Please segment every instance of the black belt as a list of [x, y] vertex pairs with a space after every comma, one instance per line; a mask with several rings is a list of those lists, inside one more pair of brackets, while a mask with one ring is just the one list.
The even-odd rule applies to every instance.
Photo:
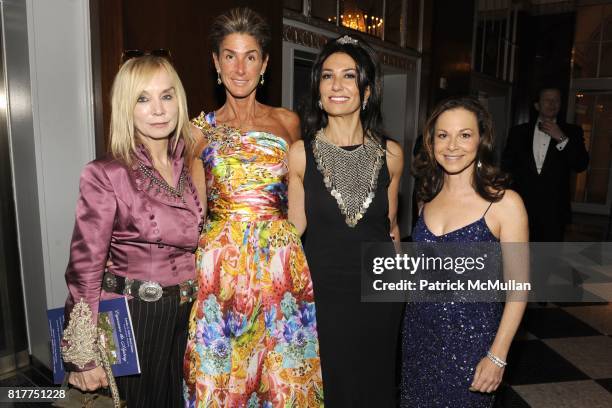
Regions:
[[153, 302], [158, 300], [162, 297], [173, 296], [179, 296], [181, 301], [180, 303], [191, 302], [196, 296], [198, 289], [197, 284], [192, 280], [185, 281], [177, 285], [162, 287], [158, 282], [138, 280], [116, 275], [106, 270], [103, 277], [102, 289], [108, 292], [131, 296], [147, 302]]

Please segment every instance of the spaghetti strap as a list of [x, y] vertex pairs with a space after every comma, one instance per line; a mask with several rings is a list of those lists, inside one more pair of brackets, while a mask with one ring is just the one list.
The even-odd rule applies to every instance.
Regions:
[[483, 219], [491, 207], [493, 203], [494, 202], [491, 202], [485, 211], [482, 216]]

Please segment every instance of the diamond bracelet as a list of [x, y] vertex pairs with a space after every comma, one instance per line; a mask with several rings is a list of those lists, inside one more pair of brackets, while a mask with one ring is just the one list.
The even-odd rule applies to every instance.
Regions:
[[497, 366], [500, 368], [504, 368], [507, 364], [507, 362], [503, 361], [503, 360], [492, 353], [490, 351], [487, 352], [487, 357]]

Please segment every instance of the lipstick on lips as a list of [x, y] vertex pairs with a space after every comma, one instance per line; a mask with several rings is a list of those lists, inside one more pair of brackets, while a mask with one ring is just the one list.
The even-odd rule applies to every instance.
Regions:
[[333, 103], [342, 103], [346, 102], [350, 99], [349, 97], [339, 96], [332, 96], [327, 98]]
[[240, 86], [242, 86], [247, 85], [249, 81], [245, 79], [232, 79], [232, 82], [237, 85]]

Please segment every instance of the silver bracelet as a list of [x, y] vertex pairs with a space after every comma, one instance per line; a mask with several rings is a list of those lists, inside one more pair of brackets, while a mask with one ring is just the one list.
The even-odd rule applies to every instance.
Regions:
[[500, 368], [504, 368], [507, 364], [507, 362], [506, 362], [489, 351], [487, 353], [487, 357], [497, 366]]

